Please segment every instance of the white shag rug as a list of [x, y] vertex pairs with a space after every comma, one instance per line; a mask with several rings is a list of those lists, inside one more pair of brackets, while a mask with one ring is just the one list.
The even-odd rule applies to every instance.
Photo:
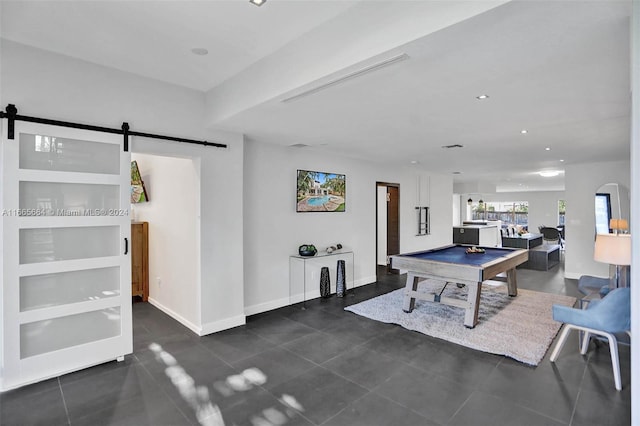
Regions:
[[[535, 366], [541, 361], [562, 324], [552, 319], [552, 304], [559, 304], [573, 306], [576, 300], [572, 297], [519, 289], [517, 297], [509, 297], [505, 286], [496, 286], [483, 284], [479, 313], [479, 322], [473, 330], [464, 326], [464, 309], [416, 299], [415, 309], [410, 313], [405, 313], [402, 309], [405, 289], [400, 289], [348, 307], [344, 309], [377, 321], [397, 324], [405, 328], [481, 351], [507, 356], [524, 363]], [[419, 283], [418, 291], [438, 293], [444, 283], [434, 280], [426, 280]], [[455, 284], [449, 284], [442, 295], [466, 300], [467, 292], [466, 288], [459, 289]]]

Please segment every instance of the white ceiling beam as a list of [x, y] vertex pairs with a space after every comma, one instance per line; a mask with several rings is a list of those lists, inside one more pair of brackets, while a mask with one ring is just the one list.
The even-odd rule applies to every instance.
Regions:
[[224, 120], [250, 108], [276, 98], [341, 71], [410, 42], [509, 2], [510, 0], [490, 1], [416, 2], [362, 2], [290, 43], [278, 51], [259, 61], [207, 93], [207, 105], [206, 118], [209, 125], [224, 124]]

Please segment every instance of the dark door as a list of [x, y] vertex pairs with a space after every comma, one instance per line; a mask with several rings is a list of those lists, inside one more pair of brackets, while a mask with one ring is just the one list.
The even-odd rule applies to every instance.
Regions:
[[[396, 186], [387, 186], [387, 256], [399, 254], [400, 250], [399, 239], [399, 188]], [[399, 273], [399, 271], [395, 269], [391, 269], [390, 264], [388, 264], [388, 270], [393, 273]]]

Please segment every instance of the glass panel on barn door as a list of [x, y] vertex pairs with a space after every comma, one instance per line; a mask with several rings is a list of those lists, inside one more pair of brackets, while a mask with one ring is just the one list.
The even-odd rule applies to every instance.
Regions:
[[104, 133], [17, 121], [15, 139], [9, 141], [3, 128], [2, 149], [2, 217], [3, 257], [2, 346], [3, 356], [1, 368], [0, 389], [5, 390], [103, 362], [119, 359], [132, 351], [131, 296], [131, 277], [130, 256], [126, 251], [130, 237], [129, 196], [130, 188], [130, 153], [124, 152], [122, 135]]

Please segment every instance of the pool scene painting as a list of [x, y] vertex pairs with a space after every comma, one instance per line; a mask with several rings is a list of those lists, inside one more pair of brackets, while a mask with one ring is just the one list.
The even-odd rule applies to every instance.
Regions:
[[345, 175], [320, 172], [303, 170], [297, 170], [297, 212], [345, 212], [346, 180]]

